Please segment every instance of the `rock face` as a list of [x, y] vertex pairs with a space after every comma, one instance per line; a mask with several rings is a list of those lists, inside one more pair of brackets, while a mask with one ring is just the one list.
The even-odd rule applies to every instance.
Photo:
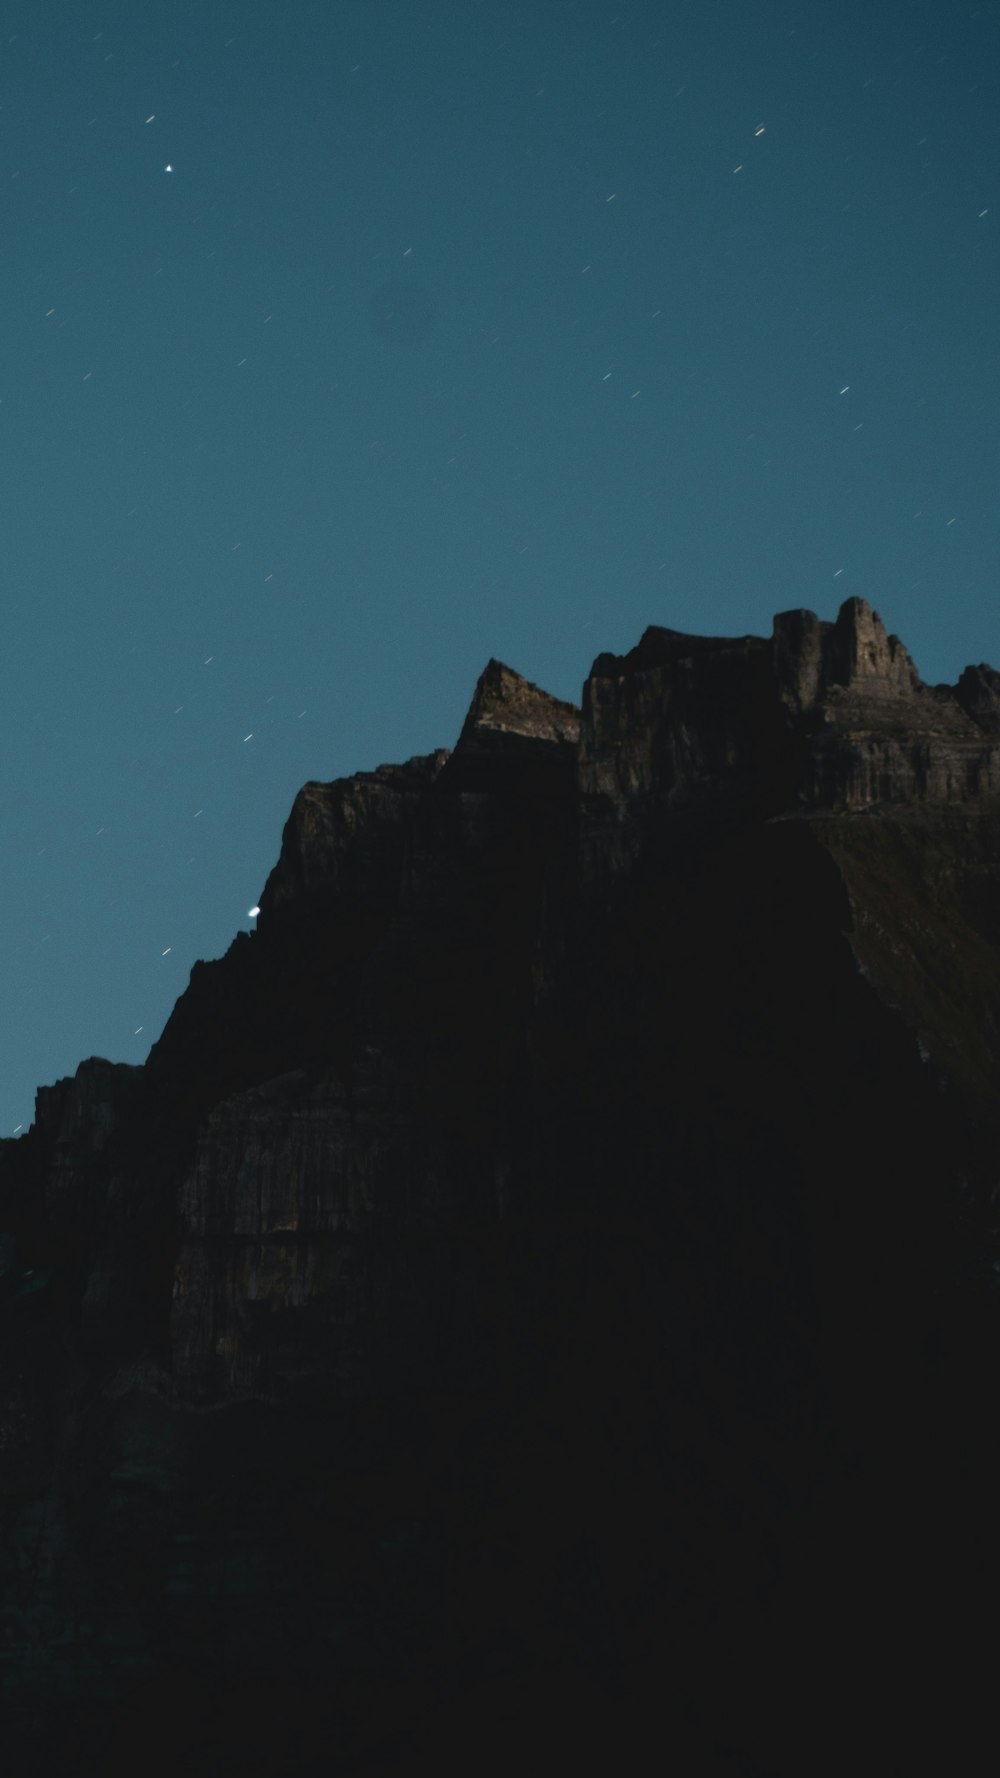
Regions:
[[1000, 678], [989, 668], [969, 668], [956, 688], [923, 686], [906, 650], [863, 600], [845, 602], [835, 623], [824, 623], [808, 610], [778, 614], [771, 640], [702, 638], [651, 627], [628, 657], [599, 656], [585, 688], [580, 782], [583, 795], [624, 802], [650, 798], [704, 812], [714, 806], [752, 818], [792, 810], [852, 809], [878, 803], [957, 802], [1000, 787], [1000, 754], [997, 747]]
[[941, 1696], [972, 1614], [965, 1573], [993, 1560], [1000, 1255], [993, 1209], [1000, 1162], [1000, 674], [970, 666], [954, 688], [923, 686], [906, 651], [862, 600], [850, 600], [831, 624], [801, 610], [778, 615], [771, 638], [698, 638], [652, 627], [628, 656], [597, 658], [577, 710], [490, 661], [455, 748], [299, 792], [262, 898], [258, 929], [193, 976], [143, 1070], [93, 1060], [40, 1096], [30, 1135], [0, 1148], [0, 1685], [24, 1769], [104, 1772], [142, 1747], [144, 1769], [350, 1772], [639, 1766], [653, 1736], [682, 1772], [843, 1772], [862, 1722], [885, 1736], [897, 1766], [933, 1744], [934, 1721], [902, 1744], [892, 1675]]

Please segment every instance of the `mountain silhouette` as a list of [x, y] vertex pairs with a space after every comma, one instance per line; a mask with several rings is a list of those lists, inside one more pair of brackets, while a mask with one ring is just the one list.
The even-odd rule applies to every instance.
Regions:
[[778, 614], [771, 638], [696, 637], [653, 626], [627, 656], [599, 655], [576, 708], [491, 660], [454, 748], [299, 791], [262, 897], [258, 927], [192, 976], [144, 1067], [85, 1060], [74, 1077], [39, 1090], [33, 1129], [0, 1147], [0, 1699], [12, 1771], [372, 1774], [600, 1770], [767, 1775], [968, 1766], [990, 1695], [989, 1605], [996, 1565], [1000, 1101], [1000, 674], [970, 666], [954, 686], [928, 686], [870, 606], [854, 598], [829, 623], [804, 610]]

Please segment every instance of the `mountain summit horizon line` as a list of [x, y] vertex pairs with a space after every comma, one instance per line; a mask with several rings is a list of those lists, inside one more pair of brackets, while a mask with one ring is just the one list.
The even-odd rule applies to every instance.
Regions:
[[[705, 635], [650, 624], [627, 654], [598, 653], [585, 682], [580, 706], [552, 695], [494, 656], [479, 675], [458, 742], [425, 757], [448, 771], [441, 785], [456, 789], [465, 774], [482, 779], [492, 750], [509, 748], [515, 739], [576, 749], [578, 793], [591, 812], [602, 798], [652, 797], [674, 815], [737, 806], [773, 817], [914, 801], [961, 802], [1000, 790], [1000, 673], [985, 663], [967, 666], [955, 685], [924, 683], [904, 645], [863, 597], [845, 599], [832, 622], [803, 607], [775, 613], [771, 637]], [[297, 795], [284, 835], [282, 855], [256, 905], [257, 935], [263, 936], [289, 898], [289, 870], [310, 876], [317, 864], [290, 866], [284, 850], [318, 839], [317, 803], [335, 788], [424, 769], [423, 755], [404, 766], [383, 766], [331, 782], [309, 781]], [[656, 743], [636, 745], [628, 708], [640, 696], [645, 716], [657, 708]]]

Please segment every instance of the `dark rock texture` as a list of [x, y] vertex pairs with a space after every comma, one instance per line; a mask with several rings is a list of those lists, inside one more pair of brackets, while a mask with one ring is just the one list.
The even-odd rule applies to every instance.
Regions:
[[977, 1689], [990, 1667], [978, 1609], [996, 1577], [1000, 1098], [1000, 675], [970, 666], [955, 687], [929, 687], [865, 602], [850, 600], [831, 624], [801, 610], [776, 617], [773, 638], [697, 638], [653, 627], [627, 657], [599, 656], [577, 711], [490, 661], [455, 748], [300, 792], [252, 935], [196, 969], [144, 1069], [93, 1061], [39, 1096], [34, 1129], [0, 1151], [0, 1692], [15, 1770], [372, 1773], [601, 1769], [744, 1775], [970, 1767]]

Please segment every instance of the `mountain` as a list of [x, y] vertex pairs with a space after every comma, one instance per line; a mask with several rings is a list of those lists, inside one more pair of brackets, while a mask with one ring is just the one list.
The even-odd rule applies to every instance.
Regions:
[[199, 963], [144, 1068], [92, 1059], [39, 1096], [29, 1135], [0, 1145], [0, 1696], [18, 1771], [369, 1774], [643, 1769], [650, 1757], [679, 1774], [812, 1774], [962, 1763], [992, 1666], [980, 1616], [996, 1575], [1000, 1345], [1000, 673], [970, 666], [954, 686], [928, 686], [870, 606], [854, 598], [828, 623], [803, 610], [779, 614], [771, 638], [702, 638], [653, 626], [628, 655], [597, 658], [576, 709], [491, 660], [454, 749], [301, 789], [260, 903], [259, 926], [213, 963]]

